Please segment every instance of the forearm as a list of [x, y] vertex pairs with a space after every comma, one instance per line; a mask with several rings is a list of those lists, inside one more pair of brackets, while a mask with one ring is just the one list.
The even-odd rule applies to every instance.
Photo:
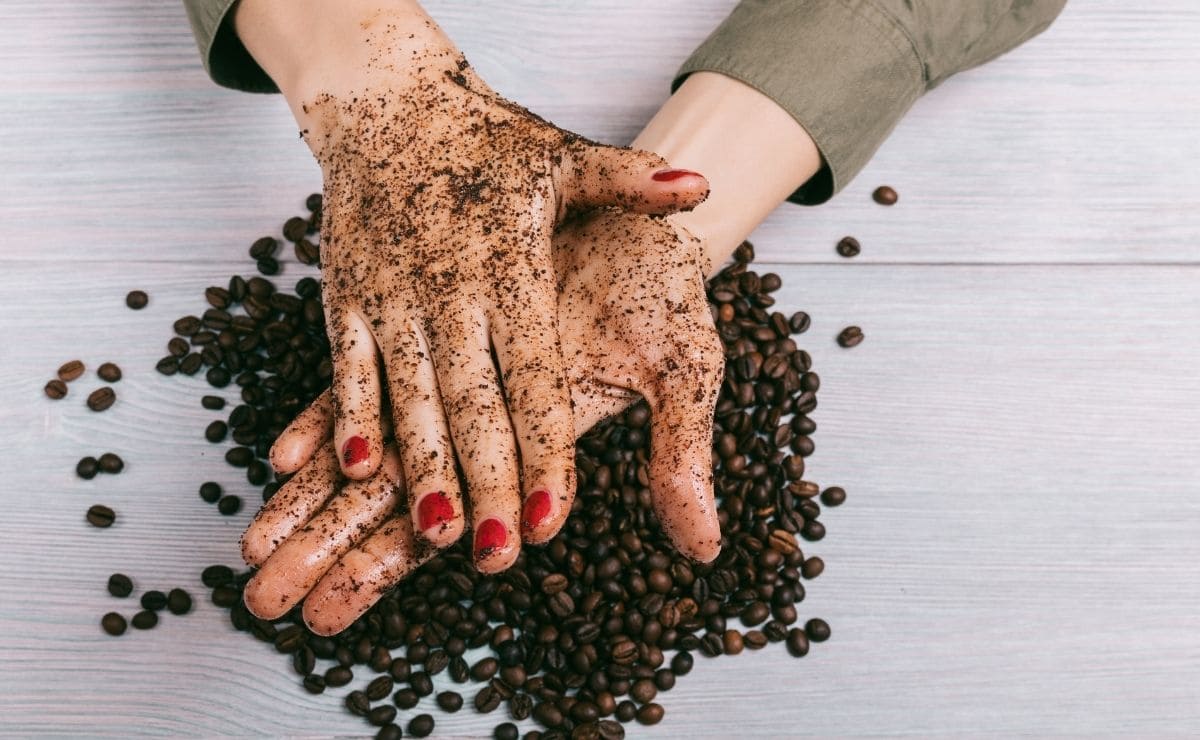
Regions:
[[704, 173], [712, 187], [708, 200], [693, 211], [670, 217], [704, 240], [710, 264], [715, 270], [770, 212], [820, 169], [822, 159], [812, 138], [794, 118], [771, 98], [732, 78], [712, 72], [693, 73], [659, 111], [632, 144], [636, 147], [655, 152], [668, 160], [672, 166]]

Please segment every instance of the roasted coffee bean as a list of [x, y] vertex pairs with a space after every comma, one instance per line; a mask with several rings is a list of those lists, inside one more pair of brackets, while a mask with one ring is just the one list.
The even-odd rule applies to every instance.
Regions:
[[176, 615], [184, 615], [191, 611], [192, 605], [192, 600], [190, 594], [180, 588], [174, 588], [169, 591], [166, 604], [168, 611]]
[[115, 573], [110, 576], [107, 585], [107, 589], [110, 594], [116, 597], [123, 598], [127, 597], [132, 593], [133, 587], [132, 580], [126, 575], [119, 573]]
[[872, 196], [875, 202], [881, 205], [888, 206], [894, 205], [898, 200], [898, 194], [892, 187], [884, 185], [876, 188], [873, 192]]
[[139, 310], [145, 307], [148, 303], [148, 296], [144, 291], [138, 290], [128, 292], [125, 299], [126, 304], [130, 309]]
[[225, 495], [220, 498], [217, 503], [218, 510], [222, 515], [231, 516], [236, 514], [241, 510], [242, 502], [241, 497], [234, 495]]
[[287, 240], [294, 242], [304, 237], [307, 232], [308, 224], [305, 219], [298, 217], [290, 217], [284, 224], [282, 228], [283, 234]]
[[480, 690], [476, 695], [473, 702], [477, 711], [481, 713], [489, 713], [499, 707], [502, 699], [493, 686], [490, 684]]
[[439, 692], [436, 698], [436, 702], [441, 709], [449, 713], [453, 713], [459, 711], [463, 704], [463, 699], [461, 695], [456, 692], [450, 691]]
[[99, 464], [97, 459], [91, 456], [86, 456], [78, 461], [75, 471], [78, 477], [87, 480], [94, 478], [99, 471]]
[[97, 462], [100, 471], [110, 474], [119, 474], [124, 468], [124, 463], [122, 459], [114, 453], [109, 452], [101, 455]]
[[119, 636], [125, 633], [127, 626], [126, 620], [121, 614], [114, 612], [104, 614], [101, 620], [102, 629], [108, 634], [112, 636]]
[[228, 449], [224, 456], [227, 463], [235, 467], [247, 467], [255, 458], [254, 451], [246, 447], [235, 447]]
[[302, 238], [294, 243], [294, 255], [299, 262], [306, 265], [314, 265], [319, 261], [320, 253], [319, 247], [311, 241]]
[[814, 556], [807, 559], [802, 563], [801, 570], [802, 576], [806, 579], [812, 579], [818, 577], [824, 570], [824, 561], [819, 557]]
[[146, 592], [141, 596], [140, 602], [144, 610], [159, 611], [165, 608], [167, 603], [167, 597], [165, 593], [157, 590], [151, 590]]
[[48, 382], [44, 388], [45, 394], [50, 398], [56, 400], [63, 398], [68, 394], [68, 387], [64, 381], [56, 378]]
[[153, 629], [158, 623], [158, 617], [156, 611], [147, 610], [143, 610], [134, 615], [130, 622], [135, 629], [144, 630]]
[[234, 580], [234, 573], [228, 566], [220, 565], [211, 565], [204, 569], [201, 580], [204, 585], [213, 588], [226, 585], [230, 583]]
[[837, 244], [836, 250], [839, 255], [846, 258], [852, 258], [860, 254], [861, 250], [861, 246], [858, 240], [851, 236], [845, 236]]
[[111, 383], [120, 381], [122, 377], [122, 371], [116, 364], [109, 362], [105, 362], [98, 367], [97, 374], [103, 381]]
[[324, 678], [326, 686], [331, 687], [340, 687], [349, 683], [353, 678], [353, 673], [349, 667], [338, 665], [330, 668], [326, 671]]
[[657, 695], [657, 688], [653, 681], [646, 679], [642, 679], [633, 683], [629, 694], [632, 699], [640, 704], [645, 704], [654, 700]]
[[804, 629], [794, 628], [788, 631], [786, 642], [788, 652], [794, 657], [804, 657], [809, 651], [809, 639]]
[[789, 326], [793, 333], [799, 334], [807, 331], [811, 324], [811, 318], [806, 312], [798, 311], [789, 318]]
[[349, 693], [344, 699], [344, 705], [351, 713], [360, 716], [366, 716], [371, 708], [370, 702], [364, 692], [355, 690]]
[[218, 396], [204, 395], [201, 400], [203, 408], [210, 410], [220, 410], [224, 408], [225, 404], [225, 400]]
[[768, 642], [766, 635], [760, 630], [748, 630], [743, 636], [743, 640], [745, 647], [751, 650], [757, 650], [766, 646]]
[[174, 332], [182, 337], [191, 337], [201, 330], [203, 326], [202, 319], [193, 315], [190, 315], [179, 318], [174, 322], [173, 326]]
[[265, 257], [272, 257], [278, 247], [278, 241], [273, 237], [269, 236], [265, 236], [255, 241], [249, 249], [249, 256], [255, 260], [259, 260]]
[[202, 500], [209, 504], [216, 503], [221, 498], [222, 492], [222, 488], [218, 483], [209, 481], [202, 484], [199, 489], [199, 494]]
[[172, 355], [168, 355], [160, 359], [156, 364], [156, 370], [163, 375], [170, 376], [178, 373], [178, 358]]
[[66, 382], [70, 382], [80, 377], [85, 371], [85, 366], [83, 362], [79, 360], [71, 360], [60, 366], [57, 371], [57, 376], [59, 380]]
[[511, 722], [505, 722], [496, 726], [493, 731], [493, 736], [494, 740], [517, 740], [520, 736], [519, 730], [517, 726]]
[[114, 403], [116, 399], [115, 391], [110, 387], [104, 386], [92, 392], [88, 397], [86, 403], [87, 407], [93, 411], [99, 412], [104, 411], [111, 407]]
[[842, 330], [837, 337], [837, 343], [844, 348], [850, 348], [856, 346], [862, 342], [864, 338], [861, 328], [854, 326], [849, 326]]
[[90, 525], [100, 528], [105, 528], [109, 527], [114, 523], [116, 516], [114, 511], [109, 507], [97, 504], [90, 507], [87, 512], [86, 519]]
[[831, 632], [828, 623], [818, 618], [814, 618], [807, 621], [805, 625], [805, 632], [810, 640], [814, 642], [822, 642], [830, 638]]
[[211, 443], [220, 443], [226, 438], [228, 430], [226, 423], [220, 420], [215, 420], [208, 425], [204, 434], [205, 438]]
[[638, 722], [644, 725], [654, 725], [660, 722], [663, 718], [665, 711], [661, 705], [656, 703], [650, 703], [641, 707], [637, 712], [636, 718]]
[[206, 381], [212, 386], [218, 388], [223, 388], [229, 385], [232, 378], [229, 371], [222, 367], [213, 367], [208, 370], [206, 374]]
[[419, 714], [410, 720], [407, 729], [409, 735], [420, 738], [428, 736], [433, 732], [435, 725], [434, 718], [429, 714]]
[[736, 630], [727, 629], [722, 636], [723, 648], [725, 655], [735, 655], [739, 654], [743, 651], [744, 645], [743, 639], [741, 633]]
[[304, 677], [302, 684], [306, 691], [312, 694], [320, 694], [324, 692], [326, 686], [325, 679], [321, 675], [309, 674]]
[[835, 486], [827, 488], [821, 492], [821, 502], [827, 506], [834, 507], [839, 506], [845, 501], [846, 493], [844, 489], [840, 487]]
[[397, 712], [396, 707], [384, 704], [370, 709], [366, 716], [369, 722], [374, 726], [381, 727], [389, 725], [395, 720]]
[[257, 260], [256, 265], [258, 271], [264, 275], [271, 276], [278, 274], [280, 267], [279, 262], [274, 258], [268, 257]]
[[420, 699], [416, 692], [411, 689], [403, 689], [396, 692], [393, 698], [393, 702], [401, 709], [410, 709], [414, 707], [419, 703]]
[[241, 593], [238, 589], [228, 585], [221, 585], [214, 588], [212, 594], [211, 598], [214, 605], [224, 608], [228, 608], [240, 602], [241, 598]]

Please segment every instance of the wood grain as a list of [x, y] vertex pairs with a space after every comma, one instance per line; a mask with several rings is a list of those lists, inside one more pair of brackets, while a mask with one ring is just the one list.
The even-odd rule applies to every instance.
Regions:
[[[1200, 459], [1194, 449], [1200, 437], [1200, 95], [1200, 8], [1188, 0], [1141, 4], [1076, 0], [1047, 34], [999, 61], [951, 81], [919, 103], [859, 179], [832, 203], [817, 209], [781, 208], [755, 235], [763, 266], [784, 276], [779, 309], [810, 311], [814, 326], [803, 339], [823, 377], [812, 476], [851, 491], [847, 505], [824, 516], [831, 535], [807, 549], [828, 561], [800, 611], [829, 619], [835, 637], [798, 663], [774, 645], [757, 656], [705, 661], [666, 698], [668, 721], [636, 736], [959, 735], [1200, 734]], [[195, 493], [210, 478], [247, 497], [254, 494], [201, 433], [214, 414], [199, 407], [204, 381], [154, 374], [175, 317], [203, 310], [203, 287], [252, 270], [244, 252], [253, 239], [277, 229], [321, 183], [280, 98], [218, 90], [204, 77], [178, 3], [17, 0], [0, 5], [0, 429], [7, 470], [0, 478], [0, 735], [345, 736], [367, 729], [341, 709], [342, 690], [315, 698], [303, 692], [285, 657], [231, 630], [198, 581], [203, 564], [237, 561], [237, 539], [251, 512], [220, 518]], [[732, 6], [731, 0], [462, 3], [429, 4], [493, 86], [561, 124], [610, 141], [628, 141], [660, 102], [679, 63]], [[96, 625], [105, 610], [135, 611], [103, 590], [111, 572], [129, 572], [140, 589], [183, 585], [198, 598], [196, 613], [114, 641]], [[125, 368], [115, 407], [98, 415], [82, 405], [104, 360]], [[82, 482], [72, 473], [79, 456], [112, 450], [127, 460], [125, 473]], [[41, 388], [61, 362], [75, 357], [90, 367], [63, 401], [48, 401]], [[494, 723], [468, 711], [438, 720], [439, 735], [483, 737]], [[102, 532], [83, 523], [86, 507], [101, 500], [119, 511], [117, 525]], [[837, 349], [832, 337], [851, 322], [863, 326], [867, 340], [854, 350]], [[863, 240], [862, 257], [838, 261], [831, 245], [847, 232]], [[901, 191], [899, 206], [880, 209], [867, 196], [882, 181]], [[133, 287], [152, 294], [148, 309], [130, 312], [122, 298]], [[307, 273], [288, 262], [281, 283]]]

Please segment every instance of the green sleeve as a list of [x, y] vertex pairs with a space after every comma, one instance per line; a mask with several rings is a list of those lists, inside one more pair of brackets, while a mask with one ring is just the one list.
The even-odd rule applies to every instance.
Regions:
[[1048, 28], [1067, 0], [742, 0], [731, 14], [687, 60], [673, 82], [676, 89], [691, 72], [712, 71], [738, 79], [770, 97], [791, 114], [813, 138], [823, 158], [823, 169], [788, 199], [803, 204], [823, 203], [848, 183], [867, 162], [918, 97], [952, 75], [995, 58]]
[[232, 26], [232, 8], [237, 0], [183, 0], [205, 68], [214, 82], [223, 86], [250, 92], [278, 92], [277, 86], [251, 56], [238, 38]]

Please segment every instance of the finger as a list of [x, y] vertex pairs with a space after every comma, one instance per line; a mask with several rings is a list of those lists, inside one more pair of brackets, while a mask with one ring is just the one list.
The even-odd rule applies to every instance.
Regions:
[[363, 614], [384, 594], [438, 552], [432, 545], [419, 542], [415, 536], [410, 517], [398, 514], [360, 545], [349, 551], [324, 575], [305, 599], [303, 610], [304, 621], [314, 633], [326, 636], [341, 632]]
[[[524, 540], [537, 544], [546, 542], [558, 532], [569, 514], [575, 491], [574, 444], [575, 439], [570, 390], [567, 382], [557, 330], [556, 296], [550, 276], [539, 284], [532, 276], [516, 281], [521, 287], [512, 291], [512, 298], [524, 306], [518, 311], [511, 305], [493, 320], [493, 338], [509, 414], [520, 452], [522, 503], [521, 527]], [[510, 317], [519, 313], [519, 322], [503, 315]]]
[[579, 140], [568, 147], [572, 155], [563, 164], [564, 204], [570, 209], [585, 209], [616, 205], [631, 211], [654, 214], [666, 214], [694, 208], [706, 199], [710, 186], [703, 175], [687, 170], [671, 168], [665, 159], [649, 152], [595, 144]]
[[406, 327], [404, 331], [382, 338], [395, 437], [404, 471], [410, 510], [419, 534], [436, 547], [446, 546], [459, 539], [465, 526], [464, 510], [449, 427], [445, 417], [431, 356], [424, 338], [415, 327]]
[[517, 454], [508, 414], [490, 352], [486, 323], [477, 316], [464, 324], [441, 328], [442, 334], [431, 338], [435, 368], [454, 447], [464, 475], [470, 507], [475, 565], [481, 572], [494, 573], [504, 570], [516, 560], [520, 547], [518, 523], [521, 501], [518, 493]]
[[299, 472], [285, 484], [264, 504], [241, 537], [242, 558], [251, 566], [261, 566], [283, 542], [313, 517], [336, 491], [340, 475], [337, 456], [331, 444], [324, 444]]
[[281, 474], [289, 474], [301, 469], [330, 437], [332, 433], [334, 416], [331, 393], [328, 389], [322, 393], [286, 427], [271, 447], [269, 458], [274, 471]]
[[399, 463], [394, 451], [388, 450], [380, 471], [368, 480], [350, 482], [330, 500], [320, 513], [278, 547], [247, 585], [244, 594], [246, 607], [255, 615], [264, 619], [275, 619], [285, 614], [306, 595], [338, 558], [394, 514], [403, 493]]
[[333, 311], [328, 319], [329, 335], [332, 343], [333, 373], [332, 389], [335, 446], [339, 453], [343, 474], [353, 479], [365, 479], [376, 470], [382, 457], [381, 396], [376, 344], [368, 326], [358, 314], [351, 311]]
[[720, 552], [721, 535], [713, 489], [712, 450], [713, 416], [721, 381], [722, 351], [719, 339], [711, 328], [689, 344], [677, 343], [666, 355], [675, 359], [675, 370], [659, 372], [643, 391], [651, 408], [651, 438], [650, 487], [656, 515], [663, 530], [682, 554], [701, 562], [712, 562]]

